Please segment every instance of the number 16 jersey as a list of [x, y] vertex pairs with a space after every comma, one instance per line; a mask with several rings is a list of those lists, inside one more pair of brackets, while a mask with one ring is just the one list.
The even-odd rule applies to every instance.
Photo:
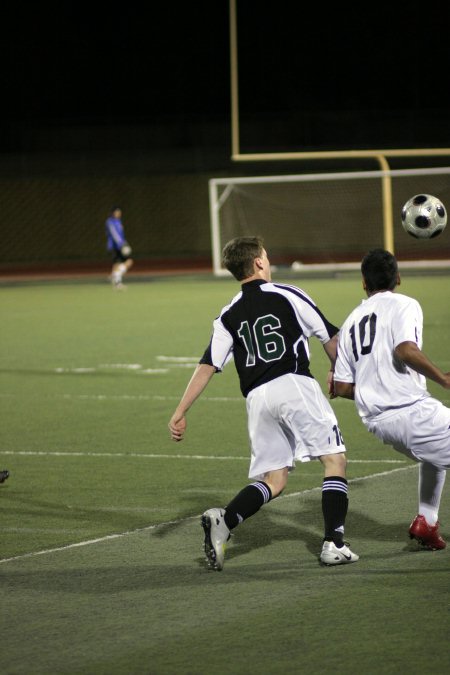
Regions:
[[338, 332], [338, 328], [327, 320], [313, 301], [305, 292], [294, 286], [257, 280], [243, 283], [241, 290], [221, 312], [219, 317], [214, 321], [211, 340], [200, 362], [214, 366], [219, 372], [233, 356], [240, 383], [241, 391], [245, 397], [252, 389], [283, 375], [290, 373], [312, 377], [309, 367], [310, 359], [308, 340], [309, 336], [315, 336], [323, 343], [327, 342]]
[[394, 355], [395, 348], [403, 342], [412, 341], [422, 348], [423, 316], [419, 303], [414, 299], [399, 293], [385, 291], [376, 293], [365, 300], [354, 310], [345, 321], [340, 331], [334, 378], [337, 381], [355, 384], [355, 403], [359, 414], [364, 422], [387, 411], [403, 408], [431, 395], [426, 391], [426, 379], [408, 367]]

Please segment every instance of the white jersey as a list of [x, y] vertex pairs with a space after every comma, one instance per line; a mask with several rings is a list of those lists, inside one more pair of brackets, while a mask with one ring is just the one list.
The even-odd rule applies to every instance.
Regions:
[[422, 348], [423, 316], [419, 302], [402, 294], [389, 291], [377, 292], [361, 303], [349, 316], [342, 326], [339, 337], [338, 354], [335, 369], [335, 381], [355, 383], [355, 402], [359, 414], [363, 421], [367, 421], [388, 411], [404, 408], [431, 395], [427, 392], [425, 378], [406, 366], [403, 362], [395, 358], [394, 351], [399, 344], [406, 341], [414, 342]]

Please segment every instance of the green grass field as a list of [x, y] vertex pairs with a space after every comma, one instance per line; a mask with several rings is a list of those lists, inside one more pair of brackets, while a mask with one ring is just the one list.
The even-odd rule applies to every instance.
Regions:
[[[224, 505], [247, 481], [248, 457], [245, 405], [232, 364], [216, 378], [189, 414], [188, 435], [181, 445], [170, 442], [167, 423], [208, 340], [213, 319], [238, 288], [233, 280], [187, 277], [130, 282], [126, 292], [114, 293], [105, 281], [4, 285], [0, 290], [2, 313], [0, 387], [1, 422], [0, 469], [9, 468], [10, 479], [0, 487], [1, 674], [125, 674], [185, 675], [257, 673], [268, 674], [423, 674], [448, 672], [450, 548], [439, 552], [422, 552], [409, 542], [406, 529], [417, 510], [417, 466], [365, 432], [351, 401], [333, 400], [348, 450], [351, 500], [345, 535], [361, 559], [356, 565], [323, 569], [317, 562], [322, 533], [320, 464], [297, 465], [284, 494], [234, 531], [223, 573], [205, 570], [199, 516], [207, 507]], [[450, 275], [404, 276], [401, 291], [420, 300], [425, 316], [425, 352], [445, 370], [450, 370]], [[328, 318], [338, 325], [364, 295], [358, 276], [292, 281], [311, 294]], [[312, 372], [324, 387], [327, 365], [321, 346], [312, 341]], [[450, 539], [450, 497], [446, 488], [440, 514], [443, 536]], [[430, 391], [449, 406], [449, 393], [430, 383]]]

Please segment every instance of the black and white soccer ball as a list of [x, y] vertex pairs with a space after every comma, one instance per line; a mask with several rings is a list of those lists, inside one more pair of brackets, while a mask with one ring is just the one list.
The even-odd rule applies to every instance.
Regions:
[[401, 213], [401, 219], [404, 230], [413, 237], [420, 239], [429, 239], [440, 235], [446, 226], [447, 220], [447, 212], [441, 200], [434, 196], [427, 194], [418, 194], [409, 199], [402, 208]]

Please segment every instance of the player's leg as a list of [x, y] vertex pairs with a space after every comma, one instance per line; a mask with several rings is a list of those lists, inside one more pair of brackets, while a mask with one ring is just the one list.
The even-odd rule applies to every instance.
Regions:
[[[348, 487], [346, 477], [346, 450], [335, 414], [319, 385], [314, 379], [302, 376], [287, 375], [281, 378], [284, 390], [283, 419], [293, 437], [295, 446], [295, 457], [304, 461], [320, 459], [324, 468], [324, 477], [322, 485], [322, 509], [324, 521], [324, 535], [320, 560], [326, 564], [340, 564], [358, 560], [358, 556], [350, 551], [343, 538], [345, 522], [348, 506]], [[341, 553], [336, 552], [340, 547]]]
[[120, 263], [115, 263], [112, 268], [111, 279], [111, 280], [113, 287], [115, 287], [119, 286], [122, 282], [123, 273], [122, 266]]
[[[445, 548], [446, 543], [439, 533], [438, 511], [446, 474], [446, 470], [450, 465], [450, 410], [431, 396], [405, 409], [394, 416], [371, 423], [367, 428], [386, 444], [392, 445], [395, 450], [419, 462], [419, 512], [409, 527], [409, 535], [426, 548], [433, 550]], [[439, 463], [439, 468], [435, 467], [434, 462]]]
[[320, 459], [324, 467], [324, 477], [322, 487], [322, 510], [324, 522], [324, 536], [322, 549], [319, 560], [326, 565], [344, 564], [358, 561], [359, 556], [350, 550], [349, 546], [344, 541], [345, 522], [348, 509], [348, 484], [346, 478], [346, 457], [344, 453], [339, 453], [328, 455], [322, 455]]
[[263, 480], [256, 481], [244, 487], [228, 504], [225, 508], [213, 508], [206, 511], [202, 516], [201, 521], [205, 536], [204, 545], [205, 554], [210, 567], [219, 571], [223, 569], [226, 545], [231, 535], [231, 531], [244, 521], [258, 512], [262, 506], [278, 495], [286, 485], [288, 473], [288, 468], [272, 471], [264, 475]]
[[324, 519], [324, 541], [332, 541], [338, 546], [342, 546], [344, 537], [345, 521], [348, 509], [348, 486], [346, 478], [346, 457], [344, 453], [324, 455], [319, 458], [324, 468], [324, 477], [322, 485], [322, 511]]
[[[114, 254], [112, 272], [111, 276], [111, 280], [112, 284], [115, 289], [120, 289], [124, 288], [123, 281], [123, 277], [131, 266], [133, 261], [129, 258], [127, 258], [122, 254], [120, 250], [115, 250]], [[130, 264], [127, 263], [131, 260]]]
[[446, 547], [446, 543], [439, 532], [439, 523], [438, 519], [439, 509], [442, 493], [446, 478], [446, 471], [427, 462], [422, 462], [419, 467], [419, 478], [418, 489], [419, 503], [418, 514], [411, 523], [409, 530], [410, 537], [417, 540], [423, 547], [433, 550], [442, 549]]
[[126, 270], [124, 266], [122, 257], [120, 251], [116, 250], [114, 253], [112, 269], [111, 276], [111, 282], [114, 288], [120, 288], [122, 285], [123, 276]]
[[288, 467], [267, 472], [264, 475], [262, 480], [255, 481], [242, 489], [230, 502], [226, 507], [224, 519], [229, 530], [233, 529], [238, 525], [256, 513], [266, 503], [280, 494], [286, 485], [288, 477]]
[[204, 550], [211, 569], [222, 570], [224, 561], [225, 547], [232, 530], [245, 520], [257, 513], [262, 506], [281, 493], [286, 484], [289, 471], [293, 465], [293, 453], [290, 443], [280, 427], [279, 422], [267, 406], [266, 393], [272, 383], [268, 383], [251, 392], [247, 398], [248, 428], [251, 447], [251, 458], [249, 477], [253, 482], [245, 487], [223, 508], [210, 509], [203, 514], [201, 522], [205, 533]]
[[374, 431], [385, 442], [391, 443], [395, 449], [408, 455], [420, 462], [418, 491], [419, 495], [419, 511], [409, 527], [409, 536], [417, 540], [423, 547], [431, 550], [444, 549], [447, 542], [440, 536], [438, 517], [439, 507], [446, 476], [446, 470], [450, 465], [450, 410], [439, 401], [429, 396], [394, 417], [381, 422]]

